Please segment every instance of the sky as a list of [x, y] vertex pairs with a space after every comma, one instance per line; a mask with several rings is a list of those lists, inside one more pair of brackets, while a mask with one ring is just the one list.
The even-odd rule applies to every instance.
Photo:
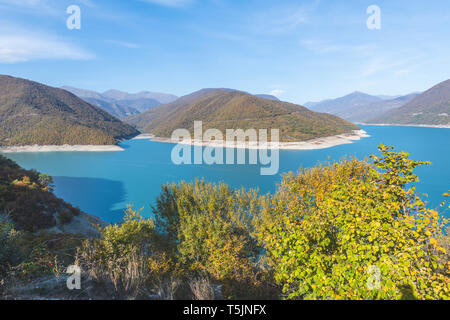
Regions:
[[[66, 85], [103, 92], [111, 88], [135, 93], [144, 90], [170, 93], [181, 96], [203, 88], [233, 88], [256, 94], [274, 94], [282, 100], [300, 104], [307, 102], [339, 97], [358, 90], [371, 94], [397, 95], [423, 91], [450, 77], [450, 1], [446, 0], [296, 0], [114, 0], [0, 0], [0, 73], [25, 78], [56, 87]], [[366, 11], [371, 4], [380, 7], [381, 29], [369, 29], [366, 23], [370, 16]], [[73, 4], [80, 8], [80, 29], [69, 29], [67, 8]]]

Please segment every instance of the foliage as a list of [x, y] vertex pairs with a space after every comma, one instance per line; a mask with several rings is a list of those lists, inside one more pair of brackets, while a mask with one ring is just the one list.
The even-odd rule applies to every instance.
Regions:
[[138, 131], [102, 110], [87, 103], [68, 92], [64, 90], [50, 87], [32, 81], [0, 75], [0, 146], [29, 145], [37, 144], [42, 145], [84, 145], [88, 144], [101, 145], [116, 144], [118, 140], [138, 134]]
[[[256, 191], [232, 190], [225, 184], [215, 185], [198, 180], [193, 183], [183, 183], [163, 186], [162, 196], [157, 199], [157, 206], [154, 210], [157, 230], [166, 235], [175, 258], [191, 273], [205, 275], [214, 282], [223, 284], [224, 297], [229, 298], [235, 298], [256, 297], [258, 289], [261, 285], [262, 271], [257, 264], [262, 253], [253, 234], [254, 228], [253, 222], [260, 210], [260, 200]], [[268, 296], [274, 292], [260, 292], [261, 295]]]
[[17, 264], [20, 258], [17, 252], [17, 247], [16, 242], [20, 234], [18, 231], [14, 230], [13, 225], [1, 219], [0, 222], [0, 277], [5, 275], [9, 271], [12, 266]]
[[283, 285], [283, 291], [290, 299], [397, 299], [406, 298], [433, 299], [449, 298], [448, 274], [440, 272], [444, 267], [439, 260], [446, 251], [437, 244], [436, 238], [441, 235], [443, 226], [436, 211], [427, 209], [424, 202], [414, 193], [415, 188], [411, 183], [418, 181], [412, 170], [425, 162], [409, 160], [406, 152], [393, 152], [392, 148], [381, 145], [382, 157], [372, 156], [374, 166], [367, 169], [365, 164], [356, 160], [346, 161], [327, 167], [318, 167], [285, 177], [277, 194], [266, 207], [260, 234], [275, 271], [276, 280]]
[[110, 225], [101, 230], [101, 239], [86, 240], [77, 253], [77, 263], [81, 266], [83, 270], [87, 270], [94, 279], [103, 286], [105, 290], [117, 298], [125, 298], [136, 297], [140, 294], [144, 284], [147, 282], [149, 274], [147, 273], [148, 269], [147, 260], [152, 254], [152, 244], [151, 240], [154, 232], [154, 225], [152, 221], [143, 219], [139, 211], [136, 211], [129, 207], [126, 212], [123, 223], [119, 225]]
[[11, 219], [17, 229], [33, 232], [55, 226], [57, 222], [55, 218], [58, 217], [58, 221], [62, 224], [70, 222], [72, 217], [80, 214], [80, 210], [58, 198], [52, 192], [52, 187], [53, 179], [49, 176], [40, 174], [33, 170], [25, 170], [20, 167], [14, 162], [0, 155], [0, 211], [8, 212]]
[[27, 280], [59, 272], [62, 266], [78, 263], [96, 289], [102, 288], [104, 293], [92, 297], [183, 299], [210, 299], [214, 298], [237, 299], [389, 299], [449, 299], [450, 260], [449, 233], [442, 232], [449, 222], [441, 219], [436, 210], [428, 209], [425, 202], [416, 195], [414, 186], [418, 179], [414, 172], [415, 167], [430, 163], [411, 160], [406, 152], [394, 152], [392, 148], [380, 145], [381, 156], [372, 156], [372, 163], [352, 159], [287, 174], [275, 194], [262, 196], [255, 190], [233, 190], [223, 183], [216, 185], [198, 179], [194, 182], [164, 185], [153, 209], [155, 218], [145, 219], [129, 205], [123, 223], [103, 227], [100, 238], [86, 240], [79, 236], [66, 234], [37, 233], [25, 223], [30, 220], [35, 225], [48, 225], [50, 217], [67, 223], [78, 211], [50, 193], [51, 179], [21, 168], [12, 161], [0, 156], [0, 212], [9, 212], [9, 218], [0, 217], [0, 290], [6, 278]]

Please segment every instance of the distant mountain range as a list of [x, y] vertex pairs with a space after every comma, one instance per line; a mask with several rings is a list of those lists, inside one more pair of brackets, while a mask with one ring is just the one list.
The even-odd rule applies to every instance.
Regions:
[[383, 100], [376, 102], [344, 110], [338, 113], [339, 116], [349, 121], [362, 123], [368, 121], [368, 120], [381, 115], [389, 111], [402, 106], [413, 99], [420, 94], [414, 93], [408, 95], [402, 96], [389, 100]]
[[203, 120], [203, 129], [214, 128], [224, 131], [229, 128], [240, 128], [244, 130], [250, 128], [261, 129], [280, 128], [280, 140], [285, 141], [299, 141], [345, 133], [358, 129], [356, 125], [332, 115], [313, 112], [302, 106], [260, 97], [232, 89], [204, 89], [180, 98], [170, 104], [162, 105], [138, 115], [130, 117], [124, 120], [145, 132], [152, 133], [160, 137], [170, 137], [174, 130], [180, 128], [187, 128], [192, 134], [194, 121]]
[[335, 99], [331, 99], [319, 102], [308, 102], [304, 105], [314, 111], [328, 113], [337, 115], [337, 114], [349, 109], [357, 108], [361, 106], [377, 102], [383, 101], [383, 99], [360, 92], [355, 92], [345, 96]]
[[120, 119], [140, 113], [159, 105], [175, 101], [178, 97], [174, 95], [162, 93], [144, 91], [132, 94], [117, 90], [109, 90], [103, 93], [101, 93], [89, 90], [81, 89], [68, 86], [65, 86], [61, 88], [74, 94], [83, 100], [99, 107]]
[[419, 93], [415, 93], [403, 96], [392, 96], [384, 95], [376, 96], [370, 95], [360, 92], [355, 92], [345, 96], [335, 99], [331, 99], [319, 102], [309, 102], [304, 104], [313, 111], [324, 112], [336, 115], [344, 119], [354, 122], [362, 123], [379, 116], [391, 110], [402, 106], [416, 97]]
[[400, 107], [393, 109], [379, 116], [369, 120], [368, 123], [373, 123], [415, 125], [450, 125], [450, 80], [447, 80], [438, 84], [425, 92], [417, 96], [413, 99]]
[[[168, 104], [178, 100], [177, 96], [170, 94], [145, 91], [133, 94], [117, 90], [111, 90], [101, 93], [95, 91], [76, 88], [68, 86], [64, 86], [60, 88], [70, 92], [89, 103], [101, 108], [111, 114], [121, 119], [123, 119], [149, 110], [163, 104]], [[254, 96], [270, 100], [279, 101], [277, 97], [267, 94], [258, 94]], [[234, 89], [222, 88], [222, 90], [229, 91], [235, 91]], [[214, 89], [202, 89], [205, 90], [216, 90]]]
[[36, 82], [4, 75], [0, 75], [0, 145], [6, 146], [21, 145], [62, 145], [66, 144], [73, 145], [106, 145], [115, 144], [120, 140], [134, 136], [139, 133], [136, 129], [113, 116], [103, 110], [84, 101], [67, 91], [47, 86]]

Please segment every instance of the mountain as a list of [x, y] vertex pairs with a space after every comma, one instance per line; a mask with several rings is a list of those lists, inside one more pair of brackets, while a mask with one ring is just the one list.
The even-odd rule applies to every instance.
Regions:
[[137, 130], [102, 110], [82, 100], [71, 93], [62, 89], [50, 87], [36, 82], [4, 75], [0, 75], [0, 145], [10, 146], [15, 145], [62, 145], [66, 144], [75, 145], [101, 145], [116, 144], [119, 140], [131, 137], [138, 134]]
[[401, 95], [377, 95], [378, 98], [385, 100], [392, 100], [402, 97]]
[[69, 91], [82, 99], [103, 109], [113, 115], [121, 119], [147, 110], [155, 107], [161, 104], [169, 103], [174, 101], [179, 97], [169, 94], [144, 91], [139, 93], [133, 94], [117, 90], [109, 90], [103, 93], [99, 93], [94, 91], [76, 88], [68, 86], [63, 86], [62, 89]]
[[154, 92], [144, 91], [137, 93], [132, 94], [125, 92], [117, 90], [109, 90], [102, 93], [103, 96], [117, 101], [128, 100], [151, 99], [159, 102], [159, 104], [163, 104], [170, 103], [176, 100], [178, 97], [174, 95], [170, 94]]
[[438, 84], [425, 92], [419, 95], [409, 102], [398, 108], [392, 110], [367, 122], [371, 123], [401, 124], [410, 125], [450, 125], [450, 80], [447, 80]]
[[136, 126], [146, 132], [150, 132], [160, 137], [170, 137], [174, 129], [183, 128], [193, 131], [194, 121], [203, 120], [203, 129], [216, 128], [223, 132], [227, 129], [247, 129], [251, 128], [258, 129], [280, 128], [280, 141], [299, 141], [345, 133], [359, 128], [355, 125], [332, 115], [313, 112], [302, 106], [289, 103], [260, 98], [241, 91], [217, 89], [203, 89], [181, 98], [170, 104], [163, 105], [126, 119], [127, 122]]
[[389, 100], [385, 100], [365, 105], [361, 105], [350, 109], [346, 109], [336, 114], [338, 116], [349, 121], [362, 123], [381, 115], [385, 113], [390, 110], [400, 107], [404, 105], [420, 94], [414, 93], [408, 95], [402, 96]]
[[314, 111], [320, 112], [324, 112], [332, 114], [341, 114], [344, 110], [353, 109], [369, 104], [379, 102], [384, 100], [378, 97], [359, 92], [355, 92], [340, 98], [327, 100], [319, 102], [311, 102], [305, 103], [305, 106], [309, 108]]
[[89, 90], [81, 89], [68, 86], [63, 86], [61, 88], [74, 94], [85, 101], [104, 110], [110, 114], [120, 119], [133, 115], [140, 113], [137, 109], [118, 102], [112, 99], [105, 97], [101, 94], [97, 92]]
[[280, 101], [277, 97], [272, 95], [266, 94], [257, 94], [254, 96], [261, 98], [267, 99], [269, 100]]
[[158, 106], [162, 104], [162, 103], [154, 99], [148, 98], [137, 98], [139, 99], [123, 100], [119, 100], [117, 103], [128, 106], [133, 109], [137, 111], [137, 113], [140, 113]]
[[115, 116], [120, 119], [140, 113], [141, 112], [134, 108], [129, 106], [125, 103], [124, 104], [112, 101], [110, 102], [100, 99], [93, 98], [89, 98], [85, 97], [86, 98], [81, 98], [85, 101], [106, 111], [112, 115]]
[[231, 92], [234, 90], [226, 89], [217, 89], [205, 88], [185, 96], [181, 97], [172, 103], [159, 106], [159, 107], [149, 110], [138, 115], [132, 116], [124, 119], [124, 121], [138, 128], [144, 128], [154, 119], [161, 118], [165, 115], [174, 111], [177, 109], [190, 104], [199, 99], [200, 99], [217, 90], [221, 90], [227, 92]]

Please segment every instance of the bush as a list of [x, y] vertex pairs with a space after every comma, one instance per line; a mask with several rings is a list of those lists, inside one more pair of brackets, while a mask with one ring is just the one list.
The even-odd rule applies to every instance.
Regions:
[[73, 219], [73, 217], [72, 212], [71, 212], [68, 210], [62, 210], [59, 214], [58, 219], [59, 221], [62, 225], [70, 223]]
[[142, 218], [139, 211], [135, 211], [130, 206], [127, 210], [123, 223], [119, 225], [110, 225], [101, 230], [101, 239], [86, 240], [77, 253], [77, 264], [91, 276], [105, 291], [108, 296], [112, 296], [117, 299], [134, 298], [146, 293], [146, 288], [149, 278], [147, 259], [153, 254], [151, 241], [154, 231], [154, 226], [153, 222]]
[[20, 233], [13, 229], [13, 224], [9, 223], [2, 218], [0, 218], [0, 277], [4, 276], [10, 271], [11, 267], [15, 265], [20, 262], [21, 255], [20, 254], [16, 242], [20, 235]]
[[222, 285], [224, 297], [229, 299], [244, 298], [267, 298], [274, 292], [258, 292], [257, 288], [261, 287], [261, 279], [266, 279], [258, 263], [262, 255], [262, 248], [258, 246], [254, 232], [256, 219], [261, 209], [261, 200], [256, 191], [232, 190], [225, 184], [215, 185], [198, 180], [193, 183], [183, 183], [163, 186], [162, 194], [157, 200], [157, 205], [154, 209], [157, 230], [166, 236], [171, 253], [178, 262], [185, 268], [187, 276], [195, 278], [206, 275], [214, 283]]
[[366, 164], [356, 160], [346, 161], [327, 167], [318, 167], [285, 177], [279, 191], [266, 207], [262, 220], [261, 239], [271, 260], [276, 279], [283, 287], [284, 294], [291, 299], [400, 299], [404, 298], [437, 299], [449, 298], [449, 276], [440, 272], [445, 266], [440, 261], [446, 251], [435, 241], [442, 233], [443, 225], [437, 212], [426, 208], [424, 202], [414, 193], [415, 188], [410, 184], [419, 180], [413, 173], [414, 168], [427, 162], [409, 160], [406, 152], [393, 152], [392, 148], [381, 145], [382, 158], [373, 156], [373, 167], [367, 168]]

